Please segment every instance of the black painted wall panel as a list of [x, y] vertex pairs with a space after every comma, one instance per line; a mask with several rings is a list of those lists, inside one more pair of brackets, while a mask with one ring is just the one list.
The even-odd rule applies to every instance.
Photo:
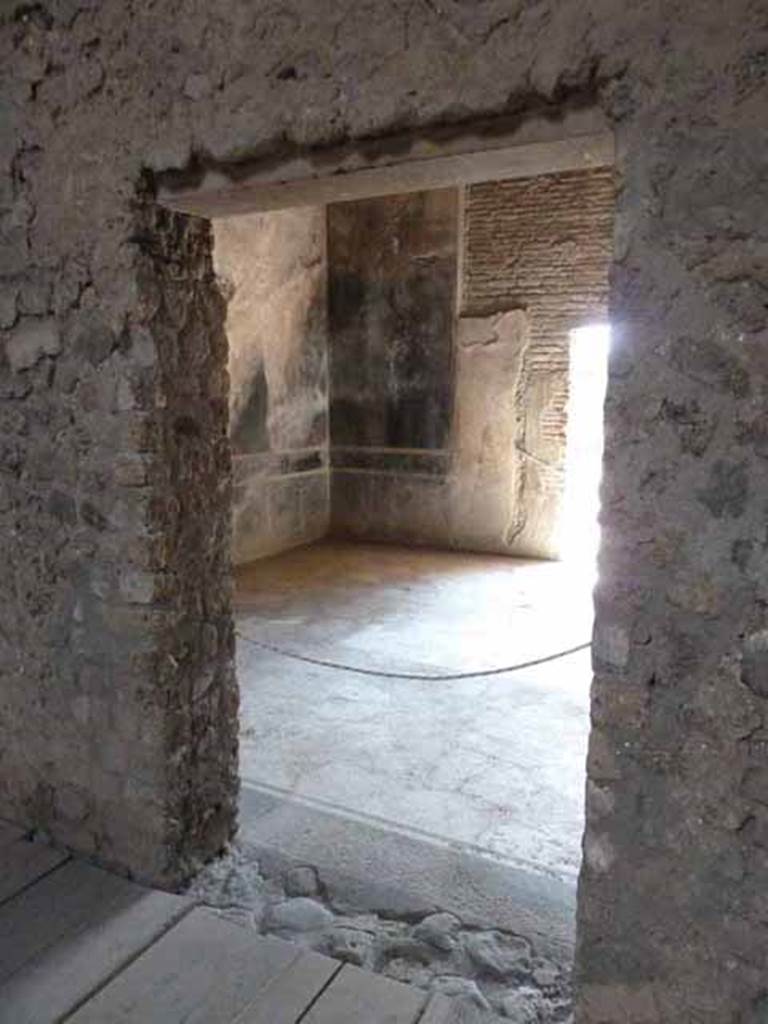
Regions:
[[453, 395], [453, 345], [457, 271], [458, 191], [450, 189], [331, 205], [328, 211], [330, 399], [331, 438], [333, 446], [439, 449], [448, 445]]

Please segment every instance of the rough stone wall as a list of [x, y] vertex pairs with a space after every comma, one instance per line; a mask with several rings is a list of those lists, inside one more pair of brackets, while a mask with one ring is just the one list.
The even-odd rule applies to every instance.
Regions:
[[230, 433], [234, 460], [233, 560], [237, 565], [317, 539], [327, 532], [330, 510], [330, 488], [328, 464], [328, 419], [325, 210], [308, 207], [215, 220], [215, 267], [228, 296], [226, 329], [229, 343], [230, 403]]
[[467, 188], [461, 308], [464, 315], [486, 315], [513, 309], [525, 310], [530, 321], [530, 342], [518, 391], [521, 419], [517, 448], [523, 461], [517, 483], [515, 520], [509, 524], [508, 541], [516, 554], [552, 556], [557, 554], [557, 534], [562, 495], [567, 423], [569, 331], [577, 326], [606, 320], [615, 200], [614, 169], [607, 168], [475, 185]]
[[525, 466], [519, 450], [521, 435], [521, 403], [526, 399], [521, 385], [530, 339], [529, 325], [524, 312], [510, 311], [482, 317], [459, 317], [457, 326], [455, 402], [452, 438], [452, 460], [448, 492], [451, 546], [466, 550], [488, 551], [505, 554], [515, 553], [515, 527], [518, 520]]
[[167, 762], [164, 771], [164, 824], [167, 831], [166, 877], [172, 879], [222, 848], [233, 833], [237, 792], [238, 694], [233, 665], [234, 639], [231, 615], [231, 459], [228, 432], [229, 381], [227, 371], [228, 344], [224, 328], [225, 303], [215, 276], [212, 257], [213, 233], [209, 223], [161, 211], [151, 212], [137, 244], [144, 252], [138, 275], [139, 292], [158, 305], [148, 327], [158, 355], [155, 393], [157, 440], [154, 452], [126, 458], [119, 482], [130, 487], [152, 482], [144, 542], [148, 553], [144, 569], [123, 579], [122, 594], [151, 623], [158, 622], [157, 646], [144, 668], [154, 693], [140, 692], [138, 729], [152, 732], [153, 724], [161, 724]]
[[[158, 443], [163, 394], [132, 382], [157, 380], [149, 288], [140, 286], [138, 237], [153, 243], [134, 206], [142, 174], [207, 165], [222, 170], [229, 160], [408, 130], [426, 134], [431, 124], [589, 101], [601, 104], [616, 128], [619, 186], [610, 310], [616, 338], [609, 376], [601, 576], [597, 594], [596, 665], [577, 961], [578, 1024], [690, 1021], [700, 1024], [756, 1024], [766, 1015], [768, 848], [765, 837], [766, 446], [768, 245], [765, 118], [768, 37], [763, 0], [646, 1], [626, 6], [603, 0], [373, 3], [198, 3], [188, 0], [130, 6], [121, 0], [54, 0], [0, 9], [0, 240], [2, 523], [6, 561], [0, 584], [0, 814], [49, 828], [57, 838], [135, 871], [169, 879], [216, 845], [177, 798], [175, 758], [186, 764], [182, 732], [172, 729], [176, 695], [191, 726], [208, 725], [222, 752], [214, 770], [213, 819], [230, 822], [235, 779], [217, 766], [231, 764], [231, 715], [215, 718], [182, 694], [184, 669], [165, 656], [168, 602], [183, 584], [169, 575], [165, 600], [136, 608], [117, 598], [120, 573], [145, 557], [144, 510], [166, 494], [165, 471], [142, 492], [121, 481], [116, 465]], [[203, 607], [206, 589], [225, 567], [214, 559], [194, 598]], [[232, 654], [224, 644], [215, 663], [228, 672]], [[103, 344], [84, 342], [101, 321]], [[172, 532], [157, 519], [160, 550]]]
[[[173, 882], [223, 846], [233, 829], [237, 789], [237, 707], [229, 587], [229, 449], [226, 435], [228, 390], [223, 302], [212, 271], [210, 226], [152, 210], [142, 195], [127, 204], [121, 244], [106, 267], [90, 266], [76, 248], [53, 272], [45, 266], [25, 278], [7, 275], [3, 284], [14, 299], [4, 340], [3, 413], [7, 426], [2, 506], [9, 545], [1, 637], [5, 647], [0, 750], [0, 803], [4, 814], [108, 863], [161, 883]], [[26, 183], [17, 175], [14, 190], [24, 196]], [[45, 234], [45, 222], [26, 231]], [[109, 252], [109, 231], [101, 241]]]

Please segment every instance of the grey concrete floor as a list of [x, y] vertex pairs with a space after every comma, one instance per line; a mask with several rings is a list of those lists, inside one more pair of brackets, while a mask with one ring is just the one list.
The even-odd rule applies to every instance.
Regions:
[[452, 681], [380, 678], [302, 662], [262, 649], [245, 638], [266, 642], [293, 653], [374, 670], [438, 676], [445, 673], [483, 671], [534, 659], [589, 640], [592, 614], [590, 573], [560, 564], [382, 546], [323, 543], [255, 563], [237, 573], [238, 666], [242, 698], [241, 773], [243, 780], [242, 833], [248, 840], [315, 863], [435, 897], [434, 878], [477, 872], [500, 874], [489, 905], [466, 892], [458, 912], [503, 918], [507, 927], [519, 924], [519, 889], [536, 915], [548, 917], [537, 886], [543, 885], [567, 934], [572, 929], [572, 896], [580, 859], [590, 671], [589, 650], [521, 671]]

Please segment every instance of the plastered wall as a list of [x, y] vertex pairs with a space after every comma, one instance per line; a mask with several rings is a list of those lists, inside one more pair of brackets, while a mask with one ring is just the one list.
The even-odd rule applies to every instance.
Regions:
[[226, 326], [229, 347], [230, 433], [233, 455], [233, 562], [244, 563], [320, 538], [327, 532], [330, 512], [329, 460], [328, 456], [327, 305], [325, 211], [321, 208], [301, 208], [215, 220], [214, 266], [228, 300]]
[[[0, 588], [0, 812], [133, 873], [174, 881], [218, 847], [235, 824], [235, 706], [227, 587], [228, 462], [218, 454], [228, 399], [219, 335], [225, 313], [210, 288], [209, 236], [204, 229], [151, 216], [153, 175], [174, 169], [194, 178], [202, 166], [223, 174], [245, 156], [280, 157], [305, 148], [488, 117], [595, 102], [606, 112], [617, 138], [618, 195], [609, 303], [615, 336], [609, 379], [600, 584], [597, 593], [585, 859], [580, 883], [576, 975], [579, 1024], [756, 1023], [766, 1016], [768, 849], [766, 799], [766, 399], [766, 98], [768, 34], [763, 3], [752, 0], [618, 4], [606, 0], [458, 3], [192, 3], [126, 5], [120, 0], [52, 0], [0, 10], [0, 511], [5, 560]], [[168, 323], [184, 342], [201, 372], [179, 374], [165, 363]], [[196, 505], [184, 504], [191, 477], [197, 482]], [[190, 314], [199, 300], [208, 319]]]

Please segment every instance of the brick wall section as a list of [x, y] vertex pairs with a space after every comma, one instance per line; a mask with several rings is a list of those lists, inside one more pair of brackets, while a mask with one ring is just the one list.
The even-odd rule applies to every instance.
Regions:
[[519, 180], [486, 183], [467, 189], [462, 307], [466, 315], [481, 315], [509, 308], [527, 308], [531, 321], [531, 341], [527, 362], [528, 375], [557, 376], [559, 385], [541, 426], [544, 436], [556, 446], [565, 443], [565, 408], [567, 400], [568, 332], [575, 326], [603, 319], [607, 316], [608, 282], [615, 194], [613, 169], [602, 168]]
[[[568, 389], [568, 334], [573, 327], [606, 319], [615, 191], [613, 169], [597, 169], [476, 185], [467, 189], [464, 228], [464, 257], [461, 306], [463, 315], [479, 316], [510, 309], [526, 309], [530, 320], [530, 342], [521, 381], [522, 446], [537, 467], [528, 466], [529, 494], [519, 495], [523, 507], [518, 522], [520, 553], [543, 554], [556, 552], [545, 536], [556, 528], [565, 453]], [[524, 409], [536, 395], [537, 416], [525, 420]], [[537, 480], [530, 486], [532, 470]]]

